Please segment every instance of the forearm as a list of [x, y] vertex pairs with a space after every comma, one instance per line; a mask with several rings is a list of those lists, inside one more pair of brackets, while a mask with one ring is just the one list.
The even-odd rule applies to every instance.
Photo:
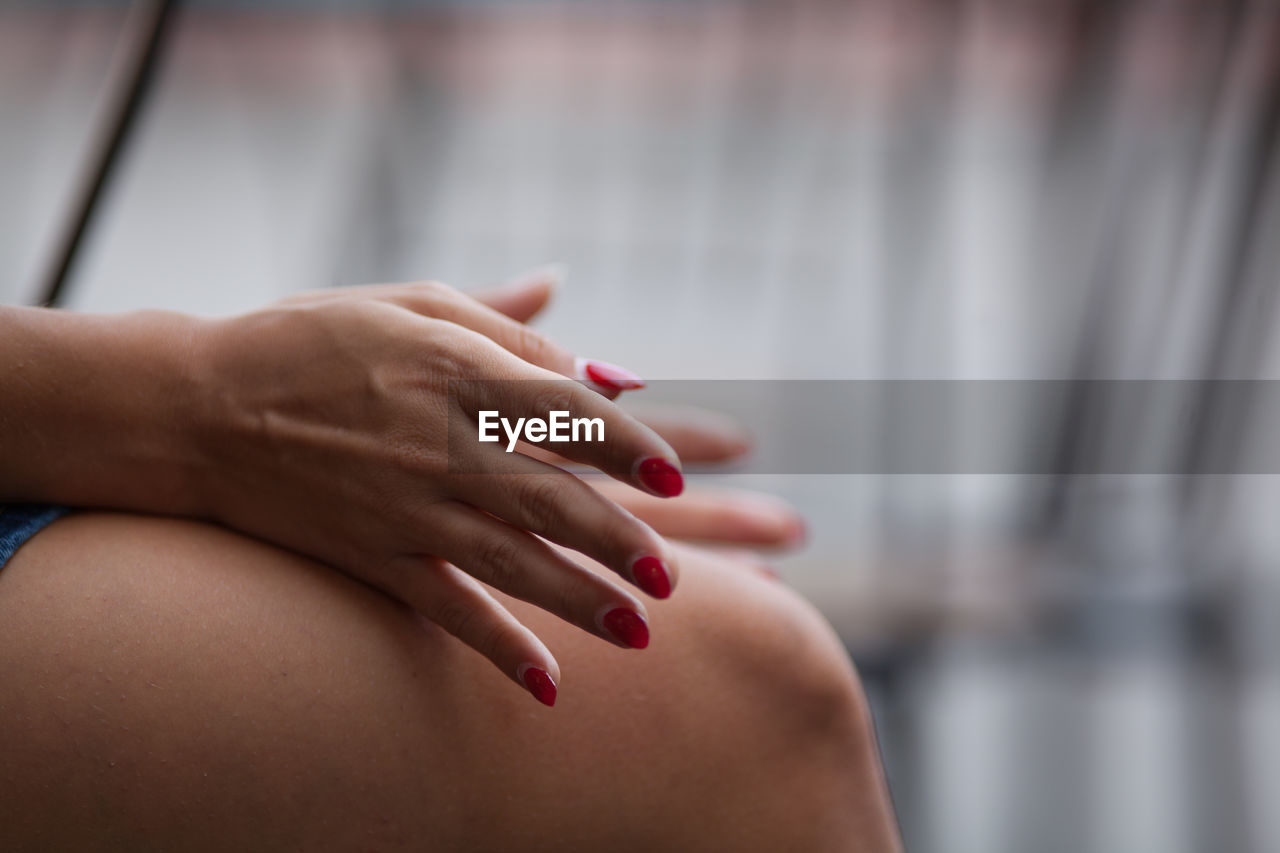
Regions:
[[193, 346], [201, 321], [177, 314], [150, 311], [120, 315], [90, 315], [44, 309], [0, 307], [0, 501], [33, 501], [199, 515], [199, 498], [188, 486], [201, 463], [190, 434], [195, 407]]

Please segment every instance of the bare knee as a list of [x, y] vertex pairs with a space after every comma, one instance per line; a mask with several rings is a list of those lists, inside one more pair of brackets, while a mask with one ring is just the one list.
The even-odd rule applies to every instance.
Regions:
[[[0, 747], [12, 758], [0, 783], [0, 825], [60, 833], [80, 820], [100, 845], [107, 827], [193, 849], [198, 825], [246, 839], [246, 847], [328, 849], [359, 838], [383, 849], [612, 849], [879, 850], [893, 848], [894, 831], [862, 691], [840, 644], [815, 610], [787, 591], [706, 554], [690, 552], [680, 593], [651, 608], [654, 642], [644, 653], [619, 650], [526, 605], [511, 604], [558, 654], [566, 679], [557, 708], [541, 710], [475, 655], [436, 632], [423, 633], [402, 609], [329, 571], [222, 532], [179, 523], [85, 518], [69, 523], [5, 572], [0, 608], [9, 641], [0, 662], [8, 689], [0, 691]], [[84, 554], [95, 546], [102, 557], [95, 565], [66, 565], [59, 554]]]
[[726, 813], [720, 827], [731, 828], [739, 836], [723, 840], [726, 849], [869, 850], [897, 849], [897, 831], [883, 778], [873, 725], [861, 685], [842, 644], [819, 611], [786, 588], [710, 559], [690, 597], [702, 613], [688, 620], [692, 670], [718, 673], [715, 679], [704, 678], [709, 728], [729, 726], [736, 743], [722, 755], [708, 754], [708, 760], [721, 759], [715, 769], [719, 780], [700, 799], [705, 834], [707, 808], [723, 808]]

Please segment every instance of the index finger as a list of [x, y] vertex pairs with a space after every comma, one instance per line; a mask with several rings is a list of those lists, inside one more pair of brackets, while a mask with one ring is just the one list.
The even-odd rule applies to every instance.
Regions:
[[599, 360], [582, 358], [535, 329], [476, 299], [438, 282], [426, 282], [403, 286], [394, 294], [380, 297], [417, 313], [454, 323], [479, 333], [529, 363], [582, 382], [597, 392], [612, 399], [623, 391], [642, 389], [646, 383], [639, 376], [621, 367]]
[[[494, 346], [487, 356], [499, 363], [485, 375], [505, 375], [519, 378], [496, 380], [455, 380], [454, 396], [476, 427], [475, 434], [451, 436], [451, 452], [458, 450], [457, 460], [485, 459], [487, 453], [514, 452], [520, 441], [547, 448], [572, 461], [583, 463], [660, 497], [676, 497], [684, 488], [679, 456], [659, 434], [616, 405], [582, 385], [525, 363], [511, 353]], [[462, 453], [467, 442], [474, 442], [476, 446]]]

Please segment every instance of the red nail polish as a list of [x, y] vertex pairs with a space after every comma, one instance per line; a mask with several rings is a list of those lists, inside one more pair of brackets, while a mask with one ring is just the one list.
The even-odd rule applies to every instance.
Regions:
[[649, 643], [649, 633], [647, 624], [639, 614], [626, 608], [619, 607], [611, 610], [602, 617], [601, 622], [607, 631], [627, 646], [637, 649], [645, 649]]
[[582, 371], [587, 379], [607, 389], [619, 391], [642, 389], [646, 383], [641, 377], [625, 369], [606, 362], [590, 360], [583, 362]]
[[558, 689], [548, 672], [540, 668], [526, 664], [521, 667], [520, 677], [527, 689], [538, 701], [547, 706], [554, 706]]
[[658, 495], [665, 497], [673, 497], [679, 495], [683, 490], [683, 477], [680, 470], [664, 459], [657, 457], [642, 460], [636, 471], [643, 484]]
[[665, 566], [658, 558], [651, 556], [645, 556], [636, 560], [632, 567], [632, 574], [638, 587], [655, 598], [664, 599], [670, 596], [671, 590], [670, 576]]

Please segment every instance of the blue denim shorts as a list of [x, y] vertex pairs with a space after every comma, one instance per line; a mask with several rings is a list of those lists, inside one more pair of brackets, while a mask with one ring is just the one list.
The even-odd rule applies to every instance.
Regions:
[[4, 565], [18, 548], [43, 528], [68, 512], [68, 508], [64, 507], [36, 504], [0, 504], [0, 568]]

